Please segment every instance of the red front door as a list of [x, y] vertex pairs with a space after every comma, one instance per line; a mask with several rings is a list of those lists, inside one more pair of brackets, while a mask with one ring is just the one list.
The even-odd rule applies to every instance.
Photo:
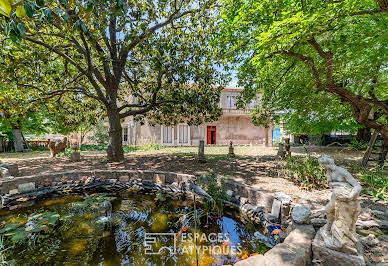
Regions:
[[216, 144], [216, 126], [207, 126], [207, 144]]

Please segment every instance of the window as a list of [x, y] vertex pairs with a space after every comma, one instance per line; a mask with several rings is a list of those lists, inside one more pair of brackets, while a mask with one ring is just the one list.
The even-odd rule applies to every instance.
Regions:
[[173, 140], [172, 133], [172, 127], [163, 127], [163, 143], [172, 143], [172, 138]]
[[123, 142], [127, 142], [128, 140], [128, 127], [124, 127], [123, 130]]
[[235, 104], [236, 96], [227, 96], [227, 108], [231, 109], [235, 109]]
[[186, 125], [179, 125], [178, 129], [179, 131], [179, 143], [188, 143], [188, 126]]

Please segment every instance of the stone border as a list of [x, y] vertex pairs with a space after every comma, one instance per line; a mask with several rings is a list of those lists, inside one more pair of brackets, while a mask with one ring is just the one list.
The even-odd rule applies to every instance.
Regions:
[[[57, 194], [61, 195], [79, 192], [92, 191], [98, 192], [103, 191], [115, 191], [133, 187], [148, 190], [159, 190], [177, 193], [190, 193], [190, 180], [196, 180], [194, 175], [160, 171], [134, 170], [74, 170], [70, 171], [28, 176], [0, 180], [0, 186], [1, 208], [7, 208], [12, 209], [15, 205], [28, 200], [43, 197], [49, 194]], [[230, 204], [238, 208], [251, 220], [257, 223], [279, 223], [286, 224], [290, 222], [291, 198], [283, 193], [275, 193], [259, 190], [231, 180], [224, 182], [224, 187], [230, 199]], [[259, 265], [259, 263], [274, 261], [286, 255], [301, 263], [300, 265], [306, 265], [311, 262], [311, 246], [310, 235], [314, 236], [315, 231], [311, 233], [312, 226], [308, 226], [307, 234], [301, 231], [300, 227], [296, 228], [289, 234], [282, 237], [283, 243], [278, 244], [264, 255], [256, 255], [235, 264], [238, 265]], [[280, 266], [289, 264], [276, 264]], [[303, 243], [299, 244], [301, 238]]]

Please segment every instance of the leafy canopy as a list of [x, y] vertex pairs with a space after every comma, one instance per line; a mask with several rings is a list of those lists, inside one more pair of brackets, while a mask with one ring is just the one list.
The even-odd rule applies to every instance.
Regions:
[[387, 87], [387, 59], [386, 54], [388, 42], [387, 12], [388, 4], [384, 1], [362, 1], [352, 0], [330, 1], [295, 0], [257, 1], [248, 0], [227, 0], [221, 16], [221, 30], [218, 36], [220, 51], [228, 51], [224, 54], [239, 69], [238, 76], [240, 85], [245, 87], [240, 104], [248, 103], [259, 92], [262, 96], [262, 102], [254, 113], [254, 121], [259, 124], [267, 124], [269, 114], [275, 122], [281, 119], [291, 131], [299, 133], [304, 132], [315, 134], [329, 132], [333, 130], [355, 130], [365, 119], [365, 115], [361, 118], [360, 111], [362, 107], [357, 101], [358, 95], [364, 98], [376, 114], [373, 125], [380, 129], [386, 123], [388, 94]]

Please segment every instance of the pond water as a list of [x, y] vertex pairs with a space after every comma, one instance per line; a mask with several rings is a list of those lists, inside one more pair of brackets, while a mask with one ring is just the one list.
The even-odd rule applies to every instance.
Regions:
[[[6, 260], [11, 265], [87, 265], [196, 265], [196, 257], [194, 235], [196, 231], [198, 237], [197, 244], [199, 265], [215, 265], [230, 264], [252, 254], [265, 252], [269, 249], [254, 237], [254, 233], [263, 229], [252, 223], [244, 221], [237, 211], [229, 207], [224, 210], [224, 215], [220, 217], [208, 216], [197, 201], [197, 211], [200, 223], [195, 230], [193, 213], [194, 208], [192, 200], [184, 200], [173, 195], [163, 196], [156, 194], [141, 194], [126, 191], [118, 193], [81, 196], [76, 195], [42, 200], [29, 207], [20, 207], [14, 211], [0, 211], [0, 264]], [[168, 233], [160, 235], [156, 233]]]

